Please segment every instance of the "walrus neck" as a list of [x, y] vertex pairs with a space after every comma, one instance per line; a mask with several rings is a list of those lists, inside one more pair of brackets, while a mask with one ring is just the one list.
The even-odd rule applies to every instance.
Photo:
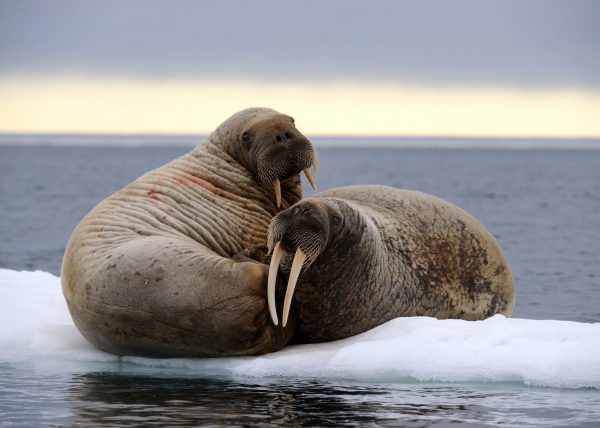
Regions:
[[196, 150], [203, 149], [210, 153], [211, 153], [228, 160], [228, 162], [234, 162], [251, 172], [251, 164], [247, 150], [243, 150], [239, 142], [239, 135], [235, 134], [233, 131], [219, 128], [211, 133], [205, 142], [196, 148]]

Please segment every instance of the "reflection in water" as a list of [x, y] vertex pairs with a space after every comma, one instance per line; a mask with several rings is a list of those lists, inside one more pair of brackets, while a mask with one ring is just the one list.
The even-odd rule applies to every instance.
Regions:
[[116, 371], [45, 375], [33, 368], [0, 364], [0, 426], [187, 426], [210, 425], [247, 426], [406, 426], [410, 427], [481, 426], [555, 427], [560, 426], [596, 427], [600, 416], [600, 391], [592, 389], [529, 388], [520, 384], [500, 383], [478, 384], [437, 384], [429, 383], [377, 384], [309, 379], [201, 378], [129, 367]]
[[513, 385], [478, 385], [474, 386], [419, 384], [388, 385], [356, 384], [311, 380], [243, 380], [150, 377], [110, 373], [91, 373], [73, 377], [69, 386], [67, 400], [72, 406], [72, 423], [81, 426], [117, 425], [172, 426], [204, 425], [277, 426], [386, 425], [420, 427], [446, 425], [450, 422], [469, 424], [536, 426], [547, 426], [591, 422], [600, 415], [589, 415], [600, 401], [597, 391], [570, 391], [547, 389], [530, 389]]

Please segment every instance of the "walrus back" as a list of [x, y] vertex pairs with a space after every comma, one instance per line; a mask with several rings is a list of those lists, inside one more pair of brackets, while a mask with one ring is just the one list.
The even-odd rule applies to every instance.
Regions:
[[342, 199], [352, 204], [376, 224], [385, 247], [386, 263], [391, 266], [400, 263], [404, 264], [401, 268], [415, 273], [419, 284], [406, 284], [407, 289], [411, 288], [414, 304], [404, 305], [403, 312], [397, 316], [416, 315], [433, 316], [440, 318], [483, 319], [495, 314], [511, 315], [515, 301], [513, 280], [508, 264], [500, 247], [493, 235], [475, 218], [463, 210], [437, 197], [420, 192], [383, 186], [347, 186], [320, 193], [318, 197], [333, 197]]

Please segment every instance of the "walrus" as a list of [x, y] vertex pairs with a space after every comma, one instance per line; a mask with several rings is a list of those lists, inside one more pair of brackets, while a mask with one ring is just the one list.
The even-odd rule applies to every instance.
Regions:
[[293, 117], [265, 108], [252, 108], [236, 113], [219, 126], [204, 142], [185, 155], [143, 176], [97, 205], [77, 226], [69, 240], [62, 264], [62, 289], [75, 324], [84, 337], [98, 348], [114, 354], [162, 357], [195, 356], [209, 357], [260, 354], [276, 350], [287, 344], [295, 326], [274, 326], [269, 319], [266, 298], [268, 265], [260, 261], [264, 255], [254, 250], [266, 245], [268, 223], [279, 210], [291, 206], [302, 198], [300, 174], [303, 170], [313, 187], [317, 160], [313, 145], [295, 126]]
[[511, 315], [515, 300], [512, 276], [499, 244], [482, 224], [463, 210], [434, 196], [410, 190], [402, 190], [384, 186], [369, 185], [342, 187], [322, 192], [300, 202], [274, 216], [268, 230], [268, 248], [272, 252], [268, 286], [268, 303], [273, 324], [278, 325], [276, 282], [278, 275], [289, 275], [281, 325], [287, 325], [291, 307], [295, 306], [297, 319], [291, 318], [297, 326], [294, 338], [296, 342], [322, 342], [345, 338], [363, 332], [394, 318], [408, 316], [429, 316], [441, 319], [454, 318], [477, 320], [497, 314]]

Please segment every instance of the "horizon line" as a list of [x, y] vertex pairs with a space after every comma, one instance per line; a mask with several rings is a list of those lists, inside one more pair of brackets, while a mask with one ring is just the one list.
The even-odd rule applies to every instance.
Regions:
[[[320, 139], [324, 138], [345, 139], [349, 138], [360, 139], [449, 139], [472, 140], [596, 140], [600, 141], [600, 135], [565, 136], [557, 135], [527, 135], [523, 134], [507, 135], [494, 135], [490, 134], [474, 135], [450, 134], [363, 134], [325, 133], [308, 133], [310, 138], [316, 138]], [[203, 132], [193, 133], [183, 132], [179, 133], [167, 132], [115, 132], [65, 131], [4, 131], [0, 130], [0, 137], [58, 136], [73, 137], [123, 137], [127, 138], [136, 137], [160, 137], [195, 138], [207, 138], [212, 132]]]

